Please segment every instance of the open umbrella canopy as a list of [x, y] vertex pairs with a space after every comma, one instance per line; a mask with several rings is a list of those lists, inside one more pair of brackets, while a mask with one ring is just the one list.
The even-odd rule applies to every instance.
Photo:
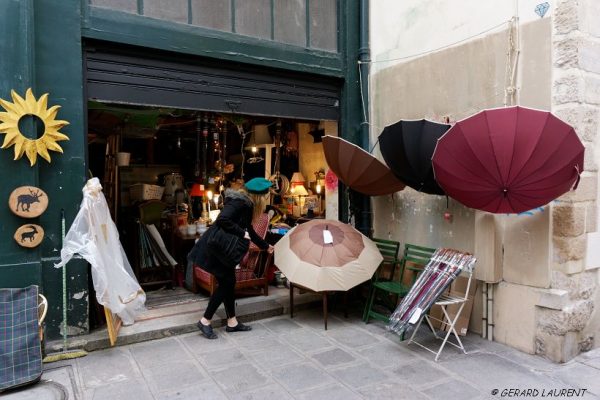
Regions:
[[549, 112], [514, 106], [483, 111], [456, 123], [438, 142], [432, 160], [437, 181], [447, 194], [469, 207], [494, 213], [519, 213], [545, 205], [571, 189], [577, 183], [584, 164], [584, 147], [573, 128]]
[[366, 195], [377, 196], [390, 194], [404, 189], [405, 185], [395, 177], [389, 168], [372, 155], [356, 145], [338, 137], [326, 135], [322, 140], [325, 157], [329, 166], [342, 182], [354, 190]]
[[[286, 276], [289, 281], [315, 291], [345, 291], [371, 278], [373, 274], [383, 259], [375, 243], [363, 235], [350, 225], [338, 221], [315, 219], [295, 227], [284, 236], [275, 246], [275, 264]], [[330, 233], [332, 242], [326, 243], [326, 239]]]
[[434, 178], [431, 162], [431, 158], [438, 139], [449, 129], [450, 125], [442, 124], [422, 119], [420, 120], [402, 120], [385, 128], [379, 137], [380, 150], [386, 163], [390, 168], [394, 175], [407, 185], [418, 191], [430, 194], [436, 194], [441, 195], [445, 194]]

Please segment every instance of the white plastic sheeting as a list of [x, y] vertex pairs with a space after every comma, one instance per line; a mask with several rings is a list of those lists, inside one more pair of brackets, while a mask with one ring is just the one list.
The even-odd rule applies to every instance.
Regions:
[[138, 313], [144, 310], [146, 296], [136, 279], [119, 240], [119, 236], [116, 226], [112, 220], [105, 197], [102, 192], [102, 186], [97, 178], [91, 178], [82, 189], [84, 195], [79, 212], [64, 239], [61, 254], [61, 262], [54, 266], [58, 268], [63, 267], [77, 253], [91, 264], [93, 282], [98, 302], [119, 316], [125, 325], [133, 324]]

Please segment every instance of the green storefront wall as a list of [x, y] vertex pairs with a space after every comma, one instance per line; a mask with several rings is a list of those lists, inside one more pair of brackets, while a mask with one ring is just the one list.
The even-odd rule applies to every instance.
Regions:
[[[62, 311], [62, 271], [52, 266], [57, 262], [61, 246], [61, 208], [65, 211], [67, 230], [77, 213], [82, 196], [81, 190], [86, 180], [86, 106], [84, 79], [83, 43], [88, 39], [178, 52], [186, 55], [205, 56], [231, 62], [252, 64], [330, 77], [342, 81], [340, 129], [342, 136], [355, 143], [362, 144], [364, 133], [361, 127], [362, 113], [358, 71], [360, 11], [359, 0], [339, 0], [338, 5], [339, 25], [338, 54], [302, 48], [138, 16], [89, 6], [86, 0], [0, 0], [0, 98], [11, 100], [9, 91], [14, 90], [22, 96], [30, 86], [37, 97], [49, 92], [48, 105], [61, 105], [57, 118], [69, 121], [70, 125], [60, 130], [71, 138], [60, 143], [65, 153], [51, 152], [52, 160], [50, 164], [41, 158], [32, 168], [25, 157], [15, 161], [12, 148], [0, 150], [0, 202], [5, 204], [0, 210], [0, 287], [22, 287], [33, 284], [40, 285], [49, 302], [46, 332], [49, 339], [58, 338], [61, 333]], [[68, 334], [74, 335], [87, 333], [89, 329], [88, 264], [80, 259], [75, 259], [68, 264]], [[48, 194], [49, 206], [41, 216], [30, 220], [15, 216], [7, 207], [9, 194], [16, 188], [24, 185], [38, 186]], [[22, 248], [12, 238], [18, 226], [32, 222], [41, 225], [45, 231], [45, 237], [41, 245], [33, 249]], [[346, 219], [348, 207], [345, 191], [340, 190], [340, 219]], [[356, 226], [364, 232], [370, 231], [370, 218], [356, 217]], [[368, 203], [360, 198], [356, 208], [365, 216], [369, 215]]]

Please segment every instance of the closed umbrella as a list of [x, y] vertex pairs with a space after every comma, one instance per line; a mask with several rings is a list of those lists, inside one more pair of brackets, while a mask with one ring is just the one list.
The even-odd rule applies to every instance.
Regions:
[[494, 213], [519, 213], [545, 205], [576, 186], [584, 165], [584, 147], [573, 128], [549, 112], [514, 106], [483, 111], [458, 122], [439, 140], [432, 159], [436, 179], [449, 196], [469, 207]]
[[435, 180], [431, 163], [431, 158], [438, 139], [449, 129], [450, 125], [442, 124], [423, 119], [419, 120], [402, 120], [385, 128], [379, 137], [380, 150], [385, 161], [395, 176], [407, 185], [418, 191], [430, 194], [436, 194], [441, 195], [445, 194]]
[[338, 137], [326, 135], [322, 138], [324, 152], [327, 163], [331, 169], [345, 185], [360, 193], [371, 196], [375, 196], [391, 194], [404, 189], [405, 185], [399, 180], [394, 175], [389, 168], [372, 155], [356, 145]]
[[[315, 291], [346, 291], [359, 284], [370, 279], [373, 275], [383, 258], [373, 242], [350, 225], [338, 221], [315, 219], [295, 227], [284, 236], [275, 246], [275, 264], [286, 276], [289, 281]], [[331, 239], [331, 243], [326, 243], [329, 235]]]

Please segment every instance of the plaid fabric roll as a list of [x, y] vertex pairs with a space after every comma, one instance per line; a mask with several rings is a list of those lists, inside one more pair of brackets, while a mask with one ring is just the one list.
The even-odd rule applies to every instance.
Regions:
[[42, 357], [38, 323], [38, 286], [30, 286], [26, 288], [10, 288], [0, 289], [0, 391], [37, 381], [42, 376]]

